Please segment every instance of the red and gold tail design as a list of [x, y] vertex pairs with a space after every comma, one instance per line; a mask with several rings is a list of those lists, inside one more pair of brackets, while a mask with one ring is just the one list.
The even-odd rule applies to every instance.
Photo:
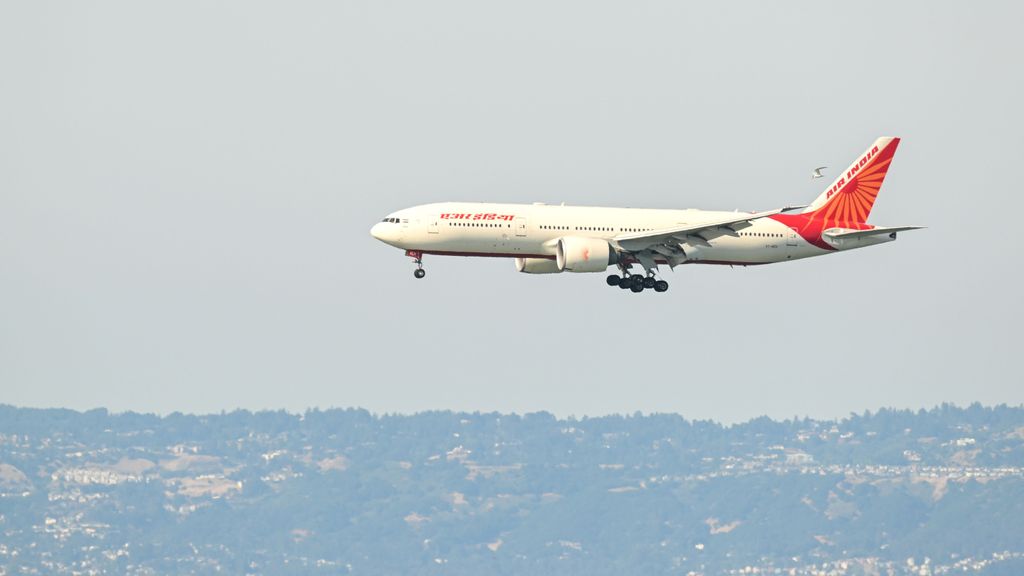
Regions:
[[829, 224], [824, 227], [857, 228], [866, 222], [899, 143], [899, 138], [888, 137], [879, 139], [856, 161], [805, 211], [805, 215], [815, 220], [824, 220]]
[[866, 222], [886, 175], [900, 140], [894, 137], [884, 137], [877, 140], [849, 167], [810, 205], [801, 214], [778, 214], [771, 218], [791, 228], [810, 244], [825, 250], [836, 249], [822, 239], [822, 232], [832, 228], [862, 230], [874, 228]]

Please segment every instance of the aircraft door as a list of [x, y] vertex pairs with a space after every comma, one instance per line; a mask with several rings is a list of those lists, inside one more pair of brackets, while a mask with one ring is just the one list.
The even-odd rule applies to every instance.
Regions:
[[527, 219], [523, 217], [516, 217], [514, 221], [513, 227], [515, 231], [515, 236], [519, 237], [523, 237], [527, 236]]
[[786, 247], [796, 247], [798, 244], [798, 238], [797, 233], [795, 228], [791, 228], [788, 232], [786, 242]]
[[428, 220], [428, 234], [439, 234], [440, 226], [439, 220], [440, 220], [439, 216], [435, 215], [431, 215]]

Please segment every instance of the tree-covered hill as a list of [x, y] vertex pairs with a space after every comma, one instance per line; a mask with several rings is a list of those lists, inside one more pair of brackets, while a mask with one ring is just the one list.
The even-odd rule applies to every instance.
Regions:
[[0, 406], [0, 574], [80, 572], [150, 574], [174, 573], [537, 574], [741, 573], [930, 574], [951, 571], [1024, 574], [1024, 409], [1003, 406], [959, 408], [945, 405], [925, 412], [883, 410], [834, 421], [757, 419], [732, 427], [665, 414], [560, 419], [546, 413], [518, 414], [432, 412], [413, 415], [377, 415], [354, 409], [290, 413], [241, 411], [200, 416], [42, 410]]

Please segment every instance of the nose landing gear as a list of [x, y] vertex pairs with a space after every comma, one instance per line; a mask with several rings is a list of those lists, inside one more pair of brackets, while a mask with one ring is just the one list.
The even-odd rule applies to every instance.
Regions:
[[425, 277], [426, 273], [425, 269], [423, 268], [422, 259], [423, 253], [420, 251], [407, 250], [406, 255], [413, 258], [413, 260], [417, 267], [414, 271], [414, 278], [421, 279]]

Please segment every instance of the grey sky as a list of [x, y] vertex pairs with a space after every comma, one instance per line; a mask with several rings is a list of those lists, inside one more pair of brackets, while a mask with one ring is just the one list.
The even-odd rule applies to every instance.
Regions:
[[[1013, 3], [867, 2], [372, 2], [7, 2], [0, 4], [0, 403], [164, 412], [358, 405], [376, 411], [456, 410], [549, 410], [562, 416], [655, 410], [732, 421], [764, 414], [834, 416], [885, 406], [918, 407], [950, 402], [1024, 403], [1018, 360], [1022, 311], [1019, 166], [1024, 153], [1021, 9]], [[880, 134], [904, 138], [870, 219], [877, 224], [930, 226], [887, 245], [829, 257], [757, 268], [680, 267], [668, 293], [635, 295], [605, 287], [602, 275], [517, 275], [511, 261], [427, 257], [428, 279], [415, 281], [407, 257], [369, 237], [368, 228], [391, 210], [437, 200], [470, 200], [753, 210], [810, 202], [831, 179], [808, 180], [813, 166], [842, 168]]]

